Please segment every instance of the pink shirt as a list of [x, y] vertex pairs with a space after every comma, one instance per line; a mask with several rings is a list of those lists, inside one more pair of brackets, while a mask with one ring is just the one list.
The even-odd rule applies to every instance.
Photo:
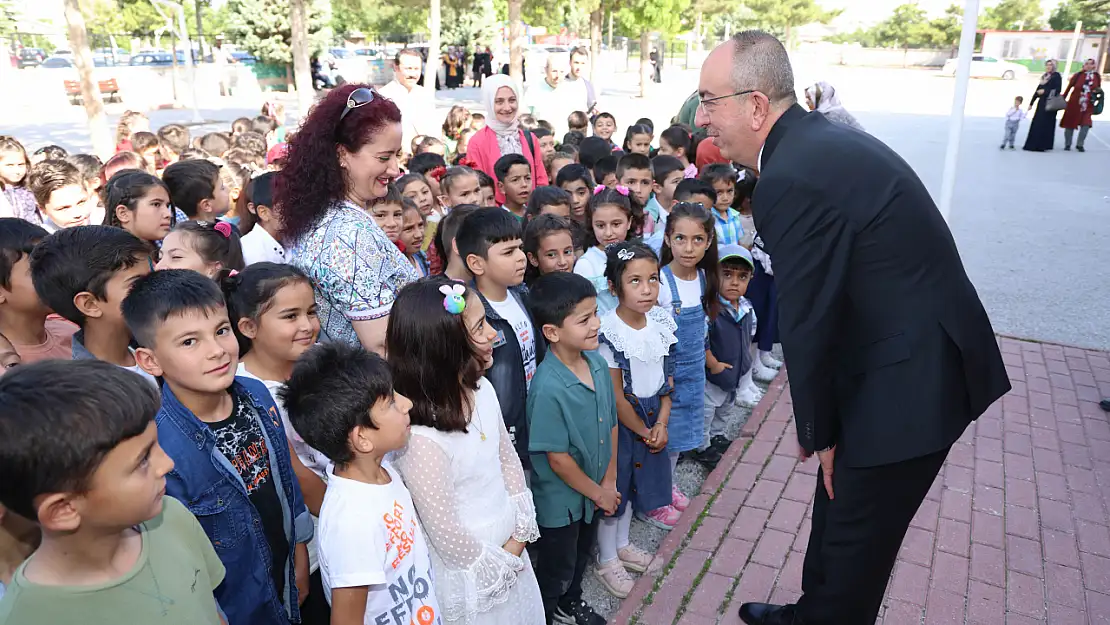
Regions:
[[24, 365], [43, 360], [54, 359], [72, 360], [72, 335], [79, 329], [76, 325], [66, 320], [59, 318], [49, 318], [45, 321], [46, 341], [39, 345], [13, 344], [21, 359]]

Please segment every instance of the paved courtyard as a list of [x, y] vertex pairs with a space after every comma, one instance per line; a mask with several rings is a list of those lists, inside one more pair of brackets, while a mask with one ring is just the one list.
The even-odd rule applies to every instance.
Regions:
[[[1098, 397], [1110, 395], [1110, 358], [1106, 352], [1000, 338], [1001, 348], [1014, 389], [963, 433], [911, 525], [888, 587], [879, 622], [886, 625], [935, 624], [1001, 625], [1110, 623], [1110, 421], [1097, 405]], [[771, 390], [743, 429], [748, 438], [737, 441], [717, 470], [709, 476], [681, 523], [663, 542], [654, 565], [657, 575], [645, 575], [610, 623], [657, 625], [729, 625], [740, 623], [735, 611], [745, 601], [793, 602], [800, 595], [802, 562], [808, 538], [816, 472], [816, 457], [798, 465], [788, 377], [784, 372], [771, 386]]]

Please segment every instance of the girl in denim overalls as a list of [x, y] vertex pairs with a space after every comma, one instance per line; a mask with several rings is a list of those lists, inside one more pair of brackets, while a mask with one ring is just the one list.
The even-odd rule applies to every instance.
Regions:
[[601, 518], [598, 532], [599, 562], [597, 574], [608, 590], [618, 597], [625, 597], [633, 584], [625, 569], [643, 573], [651, 560], [650, 556], [629, 543], [629, 529], [633, 511], [647, 522], [665, 529], [672, 529], [681, 513], [671, 507], [671, 468], [665, 451], [673, 382], [676, 325], [668, 312], [656, 305], [659, 288], [657, 256], [647, 246], [635, 243], [618, 243], [607, 250], [606, 277], [619, 302], [618, 307], [601, 318], [599, 354], [605, 358], [611, 370], [621, 372], [614, 382], [618, 416], [617, 487], [622, 500], [615, 515]]
[[[659, 305], [672, 312], [677, 325], [678, 349], [676, 354], [675, 389], [672, 399], [670, 434], [668, 450], [673, 469], [681, 452], [691, 452], [691, 457], [712, 470], [721, 459], [721, 453], [713, 449], [698, 451], [704, 439], [704, 400], [706, 351], [708, 347], [707, 316], [713, 318], [719, 308], [716, 235], [713, 215], [700, 204], [682, 202], [674, 206], [667, 222], [662, 250], [661, 284]], [[687, 504], [686, 497], [675, 489], [673, 502], [676, 506]]]

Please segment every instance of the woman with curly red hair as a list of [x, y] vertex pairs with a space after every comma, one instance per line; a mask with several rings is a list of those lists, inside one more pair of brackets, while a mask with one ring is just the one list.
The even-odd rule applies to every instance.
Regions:
[[311, 110], [298, 131], [290, 137], [285, 167], [276, 175], [275, 209], [280, 219], [282, 238], [290, 251], [291, 261], [313, 280], [322, 335], [328, 340], [364, 345], [368, 350], [383, 352], [389, 313], [397, 293], [407, 284], [419, 278], [413, 266], [375, 223], [368, 209], [378, 199], [386, 195], [390, 183], [400, 175], [398, 156], [402, 146], [401, 113], [394, 103], [365, 85], [349, 84], [333, 90]]

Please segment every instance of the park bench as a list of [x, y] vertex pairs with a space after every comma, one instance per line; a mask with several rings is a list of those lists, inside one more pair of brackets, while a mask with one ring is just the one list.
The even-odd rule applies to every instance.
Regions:
[[[113, 78], [105, 80], [100, 80], [97, 84], [102, 95], [107, 96], [109, 102], [122, 102], [120, 95], [120, 91], [117, 80]], [[76, 80], [65, 80], [64, 85], [66, 93], [72, 104], [79, 104], [82, 98], [81, 91], [80, 82]]]

